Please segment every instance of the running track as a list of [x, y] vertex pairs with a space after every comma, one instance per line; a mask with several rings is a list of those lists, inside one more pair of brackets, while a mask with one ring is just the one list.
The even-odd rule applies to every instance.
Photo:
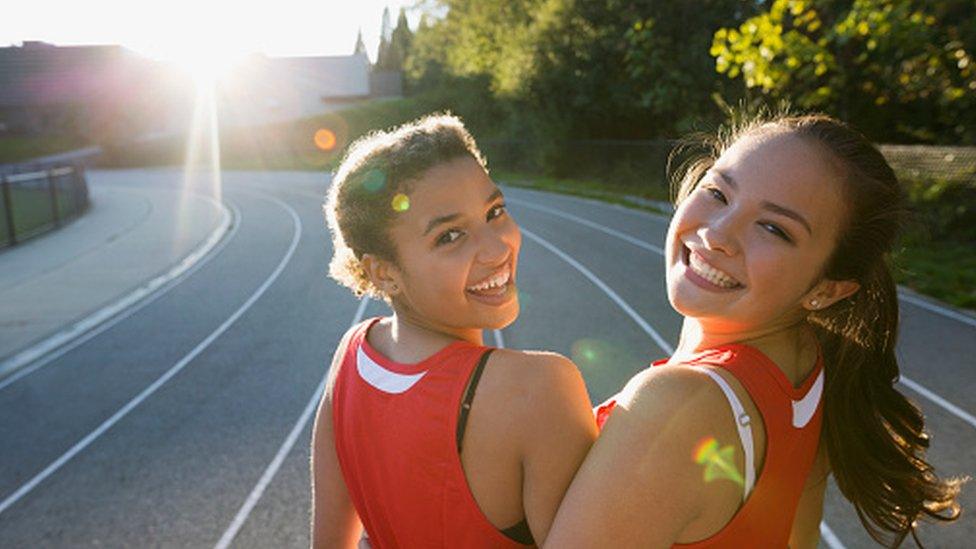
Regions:
[[[361, 318], [385, 313], [382, 303], [360, 302], [324, 276], [331, 250], [319, 210], [327, 176], [313, 173], [225, 172], [223, 199], [235, 216], [233, 227], [200, 267], [165, 293], [102, 332], [0, 390], [0, 547], [304, 547], [308, 545], [310, 419], [332, 349], [349, 325]], [[524, 230], [519, 279], [524, 312], [515, 324], [485, 341], [517, 348], [548, 348], [573, 357], [584, 373], [594, 402], [606, 398], [653, 358], [661, 357], [676, 340], [680, 319], [666, 303], [660, 247], [667, 227], [665, 218], [605, 204], [507, 187], [510, 209]], [[902, 387], [925, 411], [932, 437], [930, 457], [942, 474], [976, 474], [976, 320], [907, 295], [902, 302], [902, 333], [899, 351], [905, 381]], [[825, 512], [824, 547], [871, 547], [853, 512], [832, 485]], [[968, 547], [976, 536], [976, 487], [970, 486], [962, 500], [971, 513], [950, 527], [922, 526], [922, 539], [930, 547]]]

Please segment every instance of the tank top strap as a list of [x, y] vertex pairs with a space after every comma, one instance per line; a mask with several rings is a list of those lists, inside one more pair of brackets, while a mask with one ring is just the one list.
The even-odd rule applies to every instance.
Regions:
[[749, 345], [741, 344], [732, 344], [724, 348], [726, 360], [718, 361], [716, 365], [729, 372], [745, 388], [753, 402], [762, 415], [767, 430], [785, 431], [804, 428], [811, 420], [819, 407], [823, 394], [824, 371], [822, 357], [818, 354], [816, 363], [799, 387], [795, 387], [775, 363], [761, 351]]

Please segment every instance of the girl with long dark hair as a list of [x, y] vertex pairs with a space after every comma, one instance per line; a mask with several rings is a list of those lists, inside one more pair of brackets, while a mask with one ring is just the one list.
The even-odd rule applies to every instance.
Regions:
[[894, 173], [878, 150], [859, 133], [831, 117], [815, 116], [787, 117], [746, 125], [713, 142], [712, 153], [688, 165], [677, 194], [677, 208], [666, 239], [668, 300], [685, 318], [676, 354], [635, 376], [621, 393], [598, 410], [602, 431], [564, 499], [546, 544], [555, 547], [816, 547], [827, 477], [830, 472], [874, 540], [897, 545], [914, 530], [917, 519], [953, 520], [959, 514], [956, 499], [960, 481], [939, 478], [924, 457], [928, 443], [921, 411], [895, 388], [899, 373], [895, 352], [899, 305], [887, 258], [907, 214], [905, 198]]

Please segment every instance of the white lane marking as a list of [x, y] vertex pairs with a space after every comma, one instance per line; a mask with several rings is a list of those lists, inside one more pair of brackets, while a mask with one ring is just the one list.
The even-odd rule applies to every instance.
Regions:
[[[553, 208], [532, 204], [524, 200], [516, 198], [507, 198], [507, 200], [541, 211], [575, 221], [600, 231], [623, 239], [642, 248], [663, 255], [663, 251], [657, 247], [614, 229], [605, 226]], [[901, 290], [898, 294], [901, 300], [929, 311], [963, 323], [972, 327], [976, 327], [976, 318], [961, 313], [944, 306], [921, 299]], [[647, 217], [659, 221], [669, 222], [669, 217], [615, 204], [606, 203], [593, 199], [585, 199], [571, 195], [557, 194], [561, 197], [588, 205], [597, 205], [621, 210]], [[545, 193], [542, 191], [532, 191], [538, 193]]]
[[[611, 289], [604, 283], [574, 259], [540, 237], [523, 227], [522, 234], [542, 245], [577, 269], [602, 290], [636, 322], [668, 355], [673, 354], [673, 350], [641, 316]], [[824, 538], [832, 548], [838, 548], [843, 549], [843, 545], [825, 522], [821, 522], [821, 532], [826, 532]], [[834, 541], [836, 545], [831, 544], [830, 539]]]
[[[233, 216], [226, 206], [210, 197], [198, 195], [215, 204], [221, 211], [221, 222], [202, 245], [181, 260], [177, 265], [114, 302], [98, 310], [61, 331], [50, 336], [0, 363], [0, 377], [9, 374], [0, 384], [1, 390], [42, 367], [136, 312], [161, 296], [177, 285], [208, 261], [231, 239], [239, 224], [232, 221], [241, 217], [236, 209]], [[215, 247], [220, 243], [220, 248]]]
[[522, 234], [544, 247], [568, 263], [588, 279], [601, 290], [625, 312], [645, 333], [649, 335], [662, 350], [669, 355], [673, 353], [673, 349], [659, 333], [655, 330], [628, 304], [612, 289], [588, 269], [573, 258], [543, 238], [522, 227]]
[[294, 232], [289, 248], [273, 272], [247, 300], [215, 330], [170, 369], [61, 456], [0, 503], [0, 515], [88, 446], [171, 379], [219, 337], [245, 313], [264, 293], [275, 281], [292, 258], [302, 233], [302, 225], [298, 215], [290, 206], [276, 198], [269, 196], [267, 198], [283, 207], [292, 218]]
[[[323, 393], [328, 374], [326, 373], [297, 421], [274, 457], [246, 499], [229, 526], [215, 545], [215, 549], [226, 549], [234, 539], [277, 472], [311, 417]], [[370, 299], [363, 297], [360, 302], [351, 325], [355, 326], [362, 318]]]
[[[666, 224], [670, 222], [670, 216], [663, 214], [626, 206], [620, 204], [608, 202], [594, 198], [588, 198], [556, 192], [544, 191], [523, 187], [511, 186], [512, 188], [532, 193], [558, 196], [565, 199], [583, 204], [596, 206], [650, 219], [658, 222], [662, 222]], [[505, 186], [505, 181], [500, 183]]]
[[976, 417], [938, 395], [936, 393], [912, 380], [902, 376], [900, 382], [916, 392], [922, 395], [968, 424], [976, 429]]
[[831, 549], [845, 549], [844, 545], [839, 538], [825, 522], [820, 522], [820, 530], [822, 541]]
[[[905, 376], [900, 376], [901, 383], [918, 393], [946, 411], [972, 426], [976, 429], [976, 417], [917, 382]], [[618, 231], [589, 220], [583, 220], [571, 214], [562, 213], [558, 214], [553, 212], [549, 208], [538, 206], [531, 206], [541, 211], [546, 211], [575, 222], [587, 221], [584, 225], [601, 231], [609, 235], [617, 237], [636, 245], [635, 238], [626, 234], [624, 239]], [[935, 312], [943, 314], [954, 313], [957, 317], [966, 318], [958, 313], [943, 309], [914, 297], [899, 293], [901, 299], [913, 304], [924, 303], [923, 307]], [[663, 252], [651, 248], [647, 245], [638, 245], [643, 249], [648, 250], [663, 256]], [[522, 202], [516, 198], [515, 202]], [[528, 232], [523, 229], [523, 233]], [[950, 316], [952, 318], [961, 319]]]
[[578, 216], [549, 207], [532, 204], [519, 199], [506, 198], [506, 201], [514, 203], [524, 207], [548, 213], [552, 215], [564, 218], [610, 235], [626, 241], [643, 249], [663, 256], [664, 252], [662, 248], [653, 245], [632, 236]]
[[911, 295], [906, 292], [900, 291], [898, 294], [901, 300], [927, 310], [958, 321], [976, 328], [976, 318], [971, 317]]
[[495, 346], [498, 348], [505, 348], [505, 343], [503, 335], [501, 330], [495, 329], [493, 333], [495, 341]]

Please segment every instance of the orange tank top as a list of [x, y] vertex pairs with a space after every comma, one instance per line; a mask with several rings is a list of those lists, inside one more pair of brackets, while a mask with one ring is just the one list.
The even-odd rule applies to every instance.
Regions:
[[472, 373], [488, 348], [461, 341], [452, 343], [416, 365], [397, 363], [384, 356], [371, 346], [366, 338], [367, 332], [380, 318], [373, 318], [354, 327], [333, 388], [333, 424], [337, 457], [350, 497], [368, 534], [370, 546], [377, 549], [437, 547], [490, 548], [515, 549], [526, 546], [505, 537], [482, 513], [469, 488], [460, 459], [457, 434], [462, 398]]
[[[820, 438], [822, 418], [822, 396], [824, 380], [822, 357], [818, 357], [817, 363], [802, 385], [796, 389], [778, 367], [759, 350], [744, 344], [729, 344], [698, 353], [680, 364], [706, 369], [720, 368], [730, 373], [743, 385], [762, 417], [766, 434], [765, 458], [755, 484], [744, 503], [726, 526], [710, 537], [693, 543], [674, 545], [686, 548], [747, 547], [787, 547], [794, 517], [807, 477], [814, 463]], [[598, 425], [603, 426], [617, 402], [612, 399], [595, 409]], [[668, 360], [655, 361], [651, 366], [663, 366]]]

